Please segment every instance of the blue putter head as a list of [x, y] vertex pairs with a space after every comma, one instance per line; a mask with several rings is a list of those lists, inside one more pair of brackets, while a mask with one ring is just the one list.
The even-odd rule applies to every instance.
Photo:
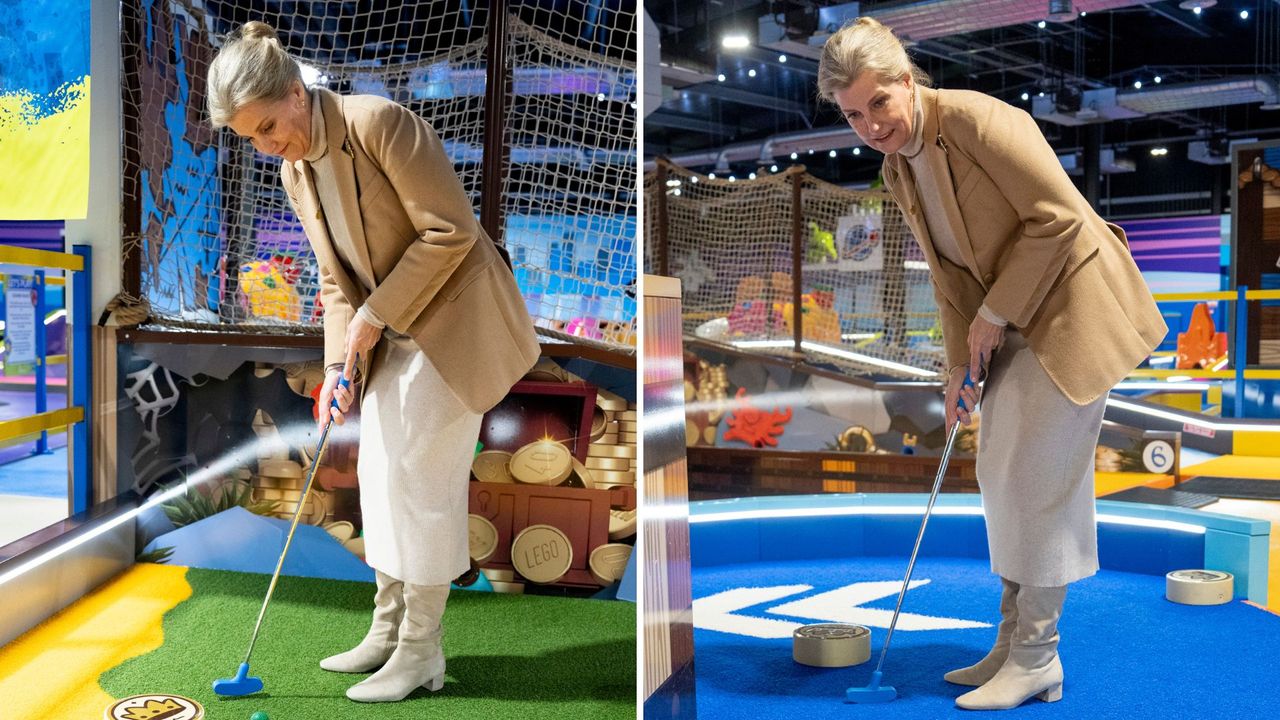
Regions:
[[880, 687], [882, 672], [874, 671], [868, 686], [863, 688], [848, 688], [846, 692], [846, 702], [862, 704], [879, 704], [891, 702], [897, 697], [896, 689], [891, 686]]
[[212, 687], [215, 693], [221, 696], [231, 696], [235, 697], [249, 695], [261, 691], [263, 687], [263, 681], [259, 677], [248, 676], [249, 663], [245, 662], [240, 665], [235, 678], [224, 678], [214, 681]]

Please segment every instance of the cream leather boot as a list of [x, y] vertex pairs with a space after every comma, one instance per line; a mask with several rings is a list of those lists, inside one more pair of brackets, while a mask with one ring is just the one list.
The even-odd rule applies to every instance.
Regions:
[[992, 679], [1008, 657], [1011, 638], [1017, 623], [1018, 614], [1016, 601], [1019, 585], [1001, 577], [1003, 587], [1000, 605], [1002, 620], [998, 626], [995, 644], [984, 658], [974, 665], [949, 672], [944, 675], [944, 680], [954, 684], [975, 687], [980, 686]]
[[441, 647], [442, 629], [440, 623], [449, 591], [449, 585], [422, 586], [405, 583], [403, 592], [405, 607], [404, 617], [399, 628], [398, 642], [391, 657], [379, 671], [347, 691], [347, 697], [358, 702], [392, 702], [402, 700], [420, 686], [434, 692], [441, 689], [444, 683], [445, 661]]
[[1011, 641], [1008, 659], [991, 680], [980, 687], [957, 698], [956, 705], [964, 709], [985, 710], [1014, 708], [1033, 696], [1045, 702], [1054, 702], [1062, 698], [1063, 671], [1057, 652], [1059, 637], [1057, 628], [1067, 587], [1037, 587], [1021, 585], [1017, 594], [1017, 625]]
[[377, 590], [374, 597], [375, 606], [372, 623], [364, 639], [354, 649], [320, 660], [321, 669], [337, 672], [352, 673], [368, 672], [381, 666], [390, 658], [397, 644], [398, 630], [404, 611], [404, 601], [402, 595], [403, 583], [381, 572], [376, 572]]

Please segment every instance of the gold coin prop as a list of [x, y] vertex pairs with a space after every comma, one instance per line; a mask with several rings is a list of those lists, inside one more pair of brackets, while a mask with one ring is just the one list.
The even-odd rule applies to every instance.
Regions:
[[581, 488], [590, 488], [594, 487], [594, 482], [591, 469], [579, 461], [575, 458], [571, 458], [572, 464], [572, 471], [564, 483], [565, 486]]
[[512, 457], [510, 465], [510, 472], [517, 481], [530, 484], [557, 485], [564, 481], [572, 470], [572, 456], [569, 451], [563, 444], [548, 440], [542, 440], [527, 445], [516, 452]]
[[635, 446], [621, 445], [601, 445], [593, 444], [588, 447], [588, 457], [615, 458], [625, 458], [629, 459], [637, 457], [637, 450]]
[[301, 465], [296, 462], [285, 459], [263, 459], [259, 461], [258, 474], [263, 477], [278, 478], [299, 479], [303, 477], [303, 471]]
[[476, 455], [472, 465], [472, 472], [481, 482], [506, 483], [516, 482], [509, 469], [509, 464], [512, 458], [512, 454], [504, 451], [496, 450], [485, 450]]
[[529, 581], [541, 584], [552, 583], [564, 576], [571, 567], [573, 551], [568, 537], [555, 526], [540, 524], [529, 526], [519, 533], [513, 542], [511, 553], [512, 563], [518, 573]]
[[204, 718], [204, 709], [197, 701], [181, 696], [166, 694], [149, 694], [132, 696], [115, 702], [107, 708], [104, 714], [105, 720], [152, 720], [158, 718], [165, 720], [199, 720]]
[[603, 586], [607, 586], [621, 579], [624, 573], [632, 551], [632, 546], [626, 544], [610, 543], [598, 547], [589, 555], [589, 569], [594, 580]]
[[598, 485], [602, 483], [607, 484], [634, 484], [636, 480], [636, 474], [632, 471], [617, 471], [595, 470], [592, 474], [595, 481]]
[[592, 470], [600, 470], [625, 471], [631, 469], [631, 460], [626, 458], [600, 458], [588, 456], [586, 463], [586, 467]]
[[469, 555], [478, 563], [484, 563], [492, 556], [498, 545], [499, 535], [498, 530], [488, 519], [476, 514], [468, 514]]
[[637, 510], [626, 510], [610, 509], [610, 515], [608, 536], [611, 541], [618, 541], [635, 535], [637, 523]]
[[355, 532], [354, 525], [348, 521], [335, 521], [324, 525], [324, 529], [332, 536], [341, 543], [345, 543], [355, 536]]

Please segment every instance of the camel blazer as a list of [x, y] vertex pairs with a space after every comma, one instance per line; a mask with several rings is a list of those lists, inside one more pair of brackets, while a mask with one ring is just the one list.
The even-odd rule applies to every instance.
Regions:
[[925, 161], [941, 187], [955, 189], [940, 198], [965, 263], [960, 267], [935, 254], [910, 165], [897, 152], [884, 157], [883, 177], [925, 254], [939, 311], [949, 369], [969, 363], [968, 329], [983, 302], [1022, 333], [1047, 374], [1068, 398], [1083, 406], [1105, 394], [1145, 358], [1164, 338], [1168, 330], [1131, 256], [1123, 229], [1102, 220], [1076, 189], [1029, 113], [976, 91], [921, 89]]
[[283, 186], [312, 246], [319, 267], [320, 295], [324, 308], [325, 365], [342, 362], [345, 331], [358, 308], [365, 303], [392, 331], [412, 337], [457, 397], [473, 412], [483, 413], [498, 403], [539, 357], [540, 348], [515, 280], [475, 217], [472, 206], [435, 131], [422, 118], [394, 102], [377, 96], [341, 96], [322, 88], [314, 95], [323, 108], [329, 152], [334, 154], [336, 180], [350, 237], [360, 252], [352, 260], [366, 276], [376, 278], [376, 287], [366, 289], [337, 256], [307, 163], [282, 163]]

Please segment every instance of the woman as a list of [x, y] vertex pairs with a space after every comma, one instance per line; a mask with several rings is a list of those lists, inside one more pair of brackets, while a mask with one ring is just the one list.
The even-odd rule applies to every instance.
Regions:
[[883, 176], [926, 256], [942, 325], [948, 370], [946, 424], [971, 422], [967, 412], [956, 409], [958, 396], [974, 408], [976, 390], [961, 389], [966, 371], [976, 378], [987, 368], [977, 464], [993, 572], [1002, 578], [1001, 621], [993, 649], [978, 664], [945, 674], [949, 682], [978, 688], [955, 700], [965, 709], [1006, 709], [1035, 696], [1050, 702], [1062, 697], [1063, 670], [1057, 655], [1057, 625], [1068, 584], [1094, 574], [1098, 567], [1093, 487], [1093, 458], [1108, 391], [1158, 345], [1168, 331], [1130, 255], [1123, 230], [1102, 220], [1073, 185], [1029, 114], [976, 91], [933, 90], [889, 29], [869, 18], [858, 18], [827, 39], [817, 77], [821, 96], [837, 106], [865, 144], [885, 154]]
[[371, 629], [356, 648], [321, 661], [322, 668], [339, 672], [379, 671], [346, 692], [357, 701], [398, 701], [420, 686], [438, 691], [444, 675], [440, 622], [451, 581], [469, 568], [467, 523], [469, 470], [483, 416], [536, 361], [540, 349], [514, 279], [473, 214], [472, 207], [434, 130], [417, 115], [382, 97], [341, 96], [324, 89], [306, 90], [296, 61], [284, 51], [270, 26], [251, 21], [232, 35], [209, 67], [207, 104], [214, 127], [228, 126], [262, 153], [280, 157], [283, 186], [309, 240], [318, 262], [324, 318], [326, 377], [319, 403], [325, 409], [335, 396], [339, 405], [320, 420], [342, 423], [354, 395], [337, 385], [341, 373], [350, 376], [359, 357], [364, 378], [358, 471], [367, 562], [376, 570], [377, 588]]

